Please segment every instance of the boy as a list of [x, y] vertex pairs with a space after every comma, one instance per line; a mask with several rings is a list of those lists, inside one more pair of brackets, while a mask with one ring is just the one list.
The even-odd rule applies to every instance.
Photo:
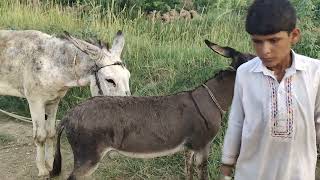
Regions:
[[290, 48], [297, 43], [300, 37], [300, 31], [296, 26], [296, 11], [288, 0], [256, 0], [249, 8], [246, 20], [246, 30], [250, 35], [257, 57], [244, 64], [238, 68], [235, 84], [234, 96], [229, 117], [228, 126], [224, 141], [221, 170], [221, 180], [231, 179], [233, 169], [235, 169], [235, 180], [310, 180], [315, 179], [315, 171], [317, 158], [316, 139], [316, 127], [320, 122], [320, 93], [319, 89], [320, 81], [320, 61], [296, 53]]

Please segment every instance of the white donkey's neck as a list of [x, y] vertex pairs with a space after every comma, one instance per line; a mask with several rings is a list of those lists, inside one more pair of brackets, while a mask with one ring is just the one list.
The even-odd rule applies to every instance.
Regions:
[[68, 76], [65, 83], [67, 87], [73, 87], [84, 86], [88, 85], [90, 81], [90, 77], [92, 74], [92, 69], [94, 68], [95, 64], [94, 60], [93, 60], [86, 54], [71, 44], [70, 43], [67, 47], [68, 51], [68, 63], [69, 67], [66, 67], [66, 71], [68, 71]]

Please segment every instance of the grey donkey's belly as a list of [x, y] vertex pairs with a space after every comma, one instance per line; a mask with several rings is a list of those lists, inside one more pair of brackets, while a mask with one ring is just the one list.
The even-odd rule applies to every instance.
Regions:
[[182, 143], [173, 148], [169, 148], [164, 150], [151, 152], [133, 152], [129, 150], [119, 150], [115, 148], [110, 147], [106, 148], [104, 152], [103, 151], [103, 156], [107, 154], [110, 156], [116, 156], [117, 154], [117, 153], [128, 157], [135, 158], [141, 158], [145, 159], [159, 157], [166, 156], [174, 154], [178, 152], [184, 151], [186, 149], [185, 144], [183, 141]]

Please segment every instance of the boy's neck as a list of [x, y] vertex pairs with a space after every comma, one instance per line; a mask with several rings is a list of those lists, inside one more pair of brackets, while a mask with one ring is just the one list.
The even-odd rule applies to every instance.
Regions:
[[286, 68], [287, 70], [290, 66], [291, 68], [292, 62], [292, 56], [291, 51], [282, 61], [282, 63], [280, 63], [277, 65], [273, 67], [269, 68], [268, 69], [274, 72], [274, 74], [276, 77], [278, 81], [278, 82], [282, 82], [281, 81], [283, 78], [286, 72]]

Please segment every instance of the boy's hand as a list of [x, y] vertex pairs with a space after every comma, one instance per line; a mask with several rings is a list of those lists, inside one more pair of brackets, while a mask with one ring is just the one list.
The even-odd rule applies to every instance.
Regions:
[[224, 177], [227, 176], [231, 177], [231, 176], [233, 172], [234, 166], [230, 165], [224, 165], [223, 163], [220, 167], [220, 173], [221, 175], [220, 180], [227, 180], [229, 179]]
[[228, 176], [221, 176], [219, 180], [232, 180], [232, 177]]

